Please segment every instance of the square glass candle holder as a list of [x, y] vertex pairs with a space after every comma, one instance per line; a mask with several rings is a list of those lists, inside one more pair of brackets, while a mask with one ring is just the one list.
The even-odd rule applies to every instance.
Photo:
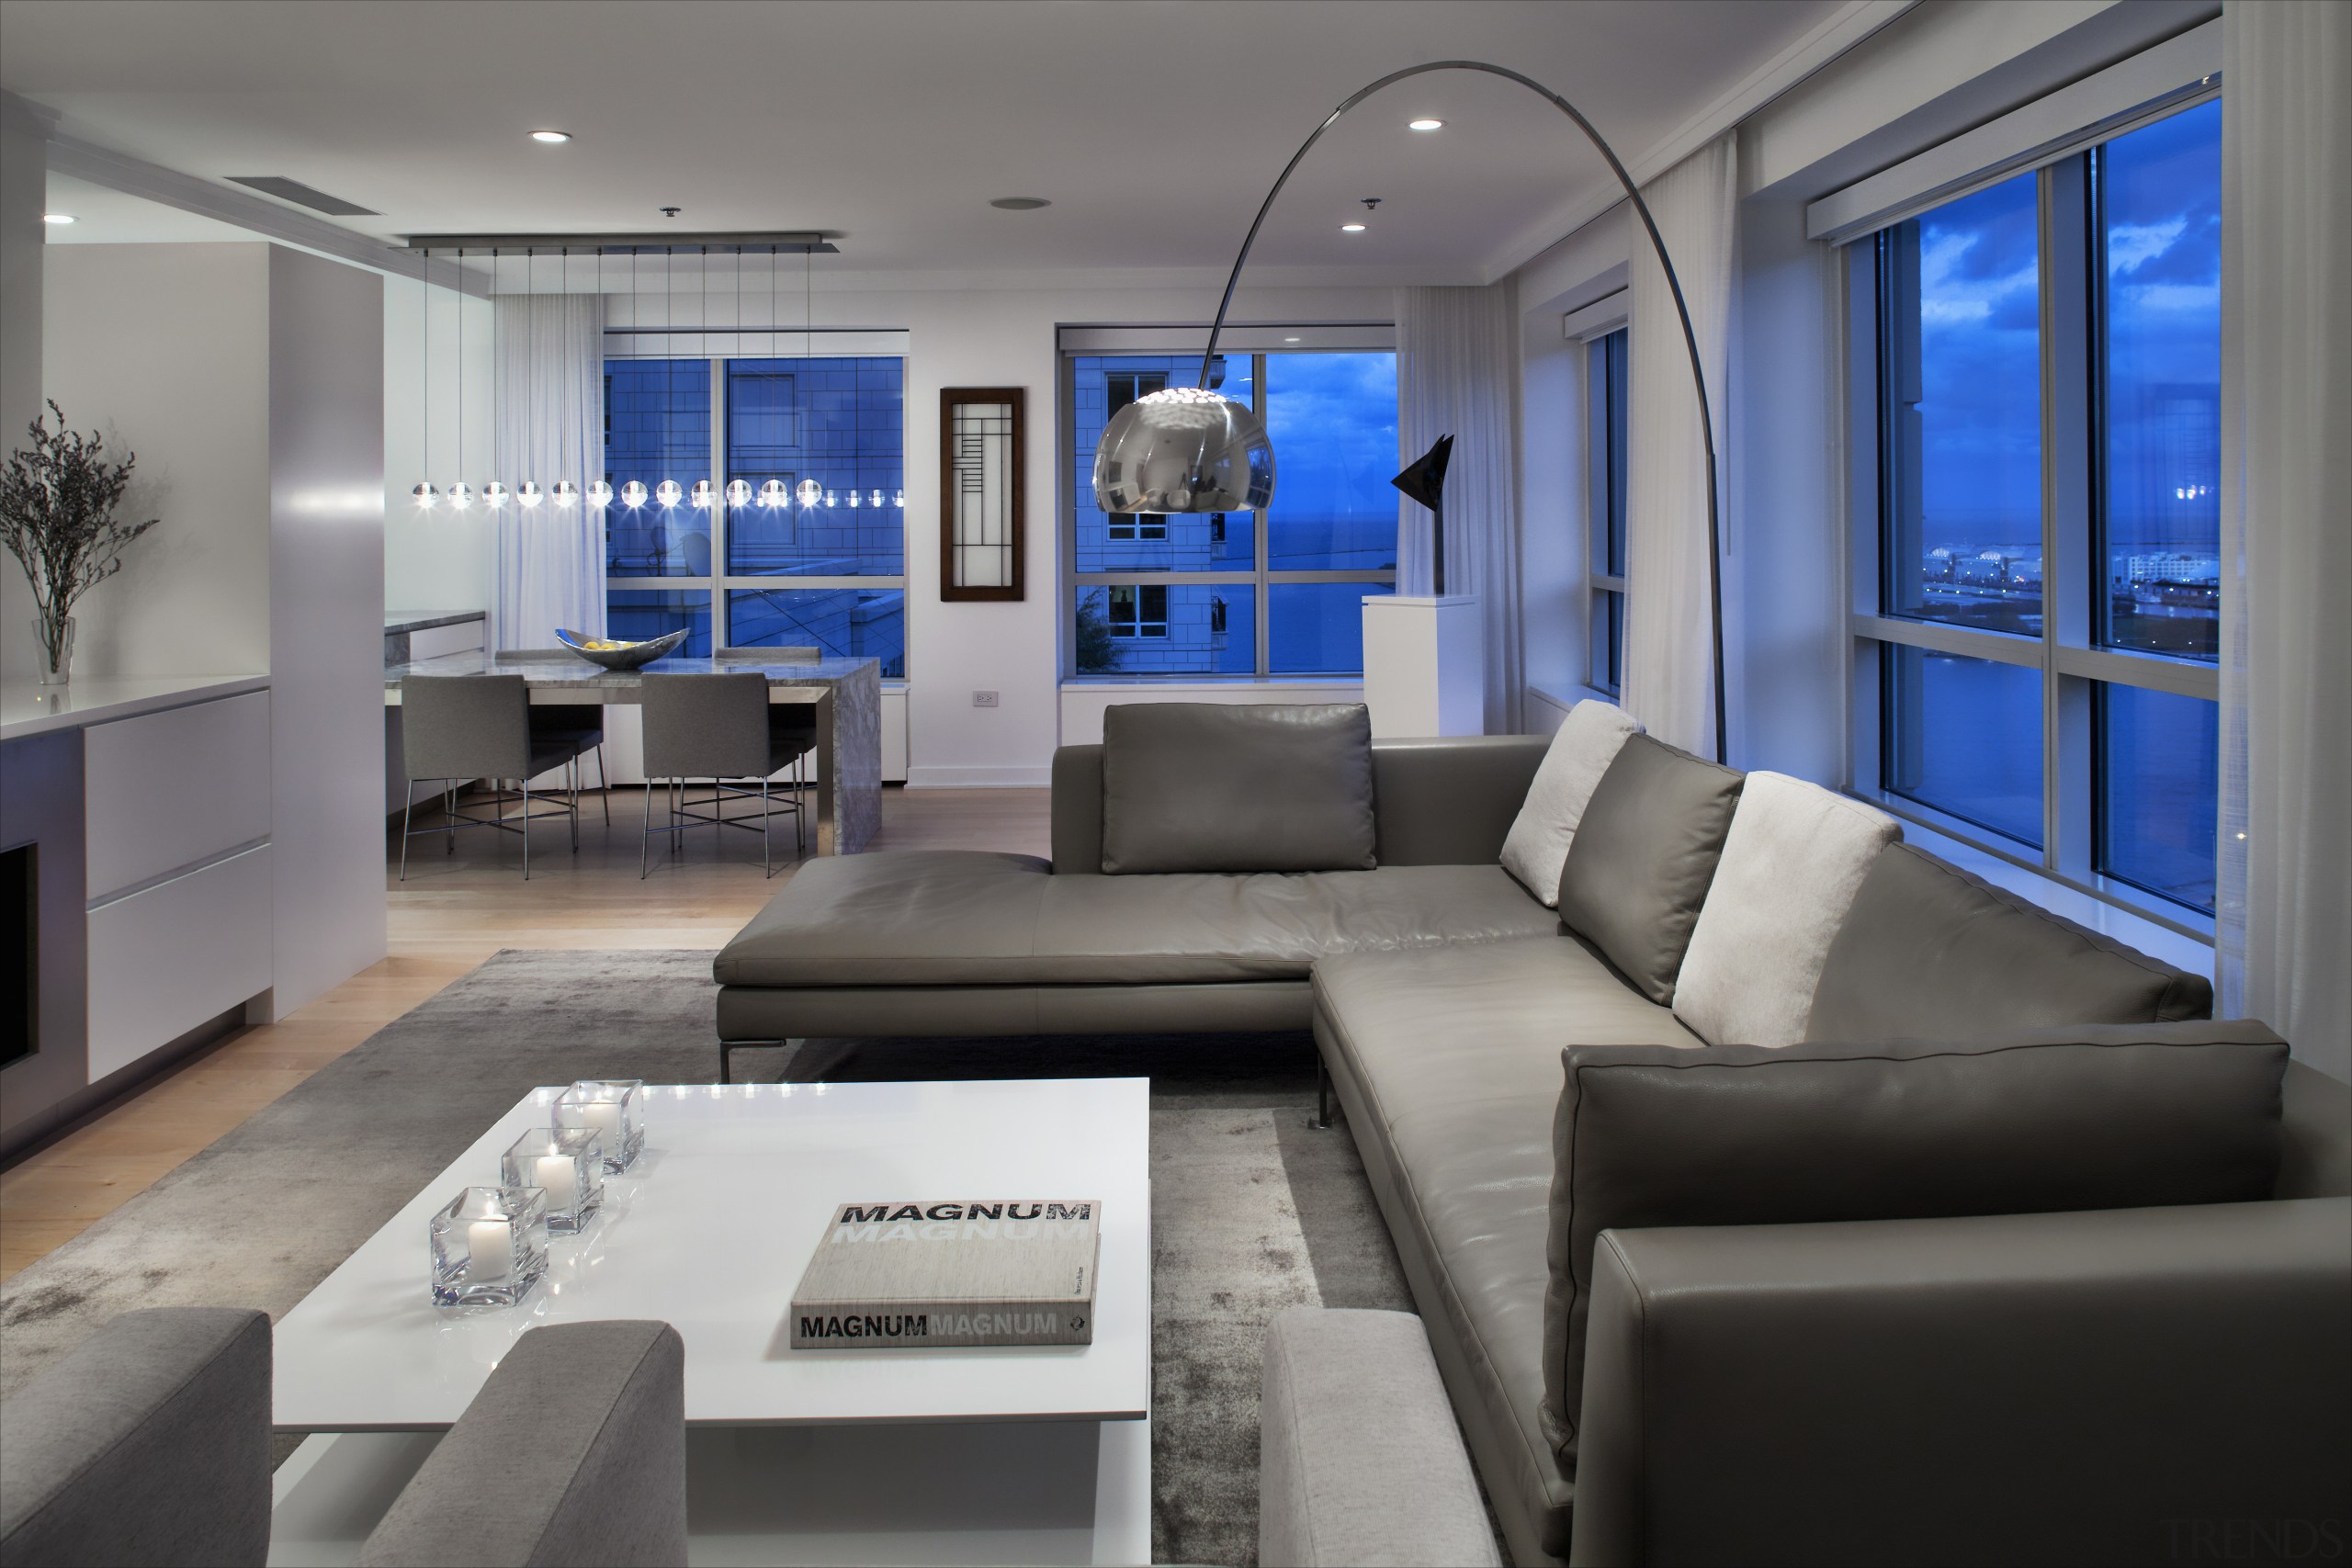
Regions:
[[547, 1269], [548, 1251], [546, 1190], [534, 1187], [468, 1187], [431, 1217], [429, 1231], [432, 1298], [436, 1306], [461, 1311], [481, 1311], [513, 1306], [525, 1299]]
[[584, 1228], [604, 1201], [604, 1167], [602, 1134], [585, 1127], [537, 1128], [524, 1134], [503, 1156], [501, 1176], [504, 1188], [541, 1188], [547, 1194], [546, 1213], [548, 1230], [557, 1234], [575, 1234]]
[[579, 1080], [563, 1093], [553, 1107], [553, 1122], [558, 1128], [583, 1128], [601, 1134], [605, 1169], [609, 1174], [627, 1170], [640, 1154], [644, 1137], [645, 1095], [641, 1080]]

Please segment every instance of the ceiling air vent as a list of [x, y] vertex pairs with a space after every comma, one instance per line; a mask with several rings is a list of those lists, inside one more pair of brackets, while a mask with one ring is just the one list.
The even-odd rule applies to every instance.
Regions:
[[227, 176], [232, 182], [331, 216], [376, 216], [376, 211], [318, 190], [302, 183], [282, 176]]

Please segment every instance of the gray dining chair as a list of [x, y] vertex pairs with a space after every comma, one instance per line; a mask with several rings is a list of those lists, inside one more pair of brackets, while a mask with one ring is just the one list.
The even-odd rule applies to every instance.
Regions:
[[[489, 828], [520, 834], [523, 843], [523, 875], [530, 877], [529, 824], [536, 818], [567, 817], [573, 852], [578, 849], [578, 758], [589, 746], [584, 737], [602, 731], [570, 731], [544, 736], [534, 733], [524, 675], [413, 676], [401, 680], [402, 729], [406, 794], [402, 816], [401, 881], [406, 877], [409, 839], [439, 831], [453, 854], [457, 831], [465, 828]], [[414, 785], [421, 781], [442, 784], [444, 818], [440, 828], [413, 829]], [[553, 809], [535, 811], [530, 779], [559, 768], [570, 769], [568, 797], [558, 795]], [[480, 817], [463, 809], [458, 792], [476, 778], [490, 781], [493, 789], [492, 816]], [[520, 794], [520, 817], [506, 817], [506, 782], [513, 781]]]
[[[641, 878], [650, 873], [648, 848], [654, 834], [667, 834], [673, 852], [682, 852], [684, 833], [700, 825], [758, 830], [762, 836], [763, 874], [774, 874], [769, 827], [772, 817], [784, 813], [773, 805], [771, 776], [805, 757], [817, 745], [812, 716], [805, 728], [792, 719], [772, 724], [767, 676], [756, 671], [721, 673], [646, 673], [642, 678], [643, 771], [648, 782], [640, 860]], [[708, 814], [698, 812], [685, 795], [688, 781], [704, 779], [712, 783]], [[727, 799], [754, 795], [762, 802], [759, 816], [725, 816]], [[657, 782], [666, 786], [668, 822], [659, 829], [651, 823], [651, 803]], [[805, 829], [798, 786], [786, 809], [795, 819], [796, 852], [805, 848]], [[739, 781], [758, 780], [756, 792]]]

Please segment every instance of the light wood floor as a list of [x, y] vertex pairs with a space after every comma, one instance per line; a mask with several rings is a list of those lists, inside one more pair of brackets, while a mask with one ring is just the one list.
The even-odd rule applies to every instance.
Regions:
[[[398, 839], [388, 840], [389, 957], [283, 1020], [237, 1032], [0, 1174], [0, 1280], [8, 1277], [69, 1240], [335, 1058], [503, 948], [718, 948], [786, 882], [789, 871], [761, 880], [756, 839], [745, 832], [694, 833], [684, 861], [658, 859], [649, 880], [638, 880], [641, 792], [616, 790], [609, 830], [593, 804], [585, 804], [580, 854], [566, 854], [560, 826], [537, 829], [528, 884], [511, 834], [459, 833], [454, 857], [434, 838], [413, 840], [408, 882], [394, 880]], [[1046, 790], [891, 790], [885, 791], [884, 827], [873, 849], [972, 848], [1045, 855], [1048, 851], [1048, 795]], [[780, 862], [792, 855], [789, 819], [778, 820]]]

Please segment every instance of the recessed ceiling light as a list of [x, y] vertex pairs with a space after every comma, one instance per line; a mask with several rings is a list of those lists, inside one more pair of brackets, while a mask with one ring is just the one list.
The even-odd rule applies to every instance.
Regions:
[[69, 214], [51, 212], [43, 214], [43, 222], [53, 225], [69, 225], [76, 221], [75, 217]]
[[1287, 344], [1295, 344], [1301, 342], [1300, 336], [1286, 336], [1282, 340]]
[[1424, 132], [1433, 131], [1442, 128], [1444, 123], [1442, 119], [1424, 118], [1408, 121], [1408, 130]]
[[567, 142], [571, 139], [570, 133], [552, 130], [539, 130], [530, 133], [531, 140], [544, 144], [560, 144]]
[[1009, 197], [993, 199], [988, 204], [996, 209], [1012, 211], [1026, 211], [1039, 209], [1051, 205], [1050, 200], [1031, 197]]
[[1366, 225], [1361, 222], [1351, 222], [1340, 225], [1341, 231], [1351, 233], [1365, 231]]

